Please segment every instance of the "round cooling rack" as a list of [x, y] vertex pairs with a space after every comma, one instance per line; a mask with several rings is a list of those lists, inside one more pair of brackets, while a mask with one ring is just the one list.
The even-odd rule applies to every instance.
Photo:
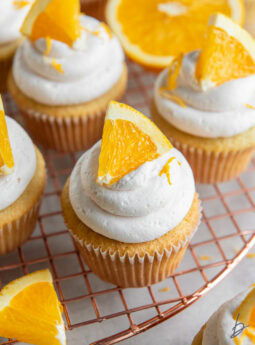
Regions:
[[[255, 243], [255, 159], [250, 165], [247, 171], [237, 179], [223, 184], [197, 186], [203, 208], [201, 224], [175, 274], [159, 284], [139, 289], [122, 289], [102, 281], [89, 270], [83, 261], [73, 243], [62, 219], [59, 199], [62, 188], [80, 154], [65, 155], [50, 151], [43, 151], [47, 163], [48, 173], [48, 182], [35, 232], [29, 240], [15, 252], [0, 258], [0, 285], [2, 286], [12, 280], [37, 269], [50, 268], [54, 278], [56, 290], [63, 305], [69, 344], [82, 345], [88, 331], [94, 338], [92, 344], [114, 344], [144, 331], [174, 316], [188, 307], [210, 290], [232, 270], [244, 257]], [[140, 110], [145, 114], [149, 114], [150, 103], [152, 96], [155, 75], [146, 71], [129, 61], [129, 75], [128, 90], [125, 97], [122, 101]], [[7, 93], [4, 98], [7, 113], [19, 120], [19, 115]], [[0, 338], [0, 345], [13, 344], [14, 340]], [[81, 335], [73, 338], [76, 332]]]

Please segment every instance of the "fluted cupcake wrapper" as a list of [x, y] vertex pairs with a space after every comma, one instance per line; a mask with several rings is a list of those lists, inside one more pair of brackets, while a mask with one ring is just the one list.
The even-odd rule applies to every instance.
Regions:
[[250, 161], [255, 150], [255, 146], [244, 150], [240, 150], [227, 152], [211, 152], [200, 149], [181, 143], [174, 138], [170, 138], [171, 142], [177, 149], [183, 153], [190, 165], [193, 171], [194, 176], [197, 183], [211, 183], [224, 182], [235, 178], [243, 172], [247, 167]]
[[39, 200], [30, 210], [21, 217], [17, 219], [10, 223], [3, 225], [0, 229], [0, 255], [6, 254], [16, 249], [24, 243], [30, 236], [34, 230], [38, 216], [40, 207], [41, 200]]
[[70, 230], [77, 247], [86, 263], [92, 271], [102, 279], [116, 285], [124, 288], [133, 287], [142, 287], [157, 283], [169, 277], [176, 270], [184, 255], [192, 237], [196, 231], [199, 225], [198, 223], [191, 236], [187, 236], [184, 241], [180, 242], [178, 246], [172, 246], [171, 248], [167, 248], [161, 253], [155, 252], [153, 256], [147, 253], [142, 257], [137, 254], [131, 257], [127, 254], [120, 256], [119, 252], [103, 251], [99, 248], [96, 248], [92, 245], [81, 240]]
[[90, 115], [75, 117], [61, 118], [50, 116], [31, 110], [21, 110], [21, 113], [24, 119], [28, 131], [34, 140], [43, 146], [49, 149], [53, 149], [62, 152], [72, 152], [85, 150], [89, 148], [101, 138], [104, 123], [105, 111], [94, 113]]

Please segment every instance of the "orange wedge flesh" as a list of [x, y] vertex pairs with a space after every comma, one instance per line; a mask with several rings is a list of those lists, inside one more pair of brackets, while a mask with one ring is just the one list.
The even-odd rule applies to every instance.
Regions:
[[53, 286], [51, 274], [47, 269], [43, 271], [39, 271], [23, 277], [7, 285], [0, 293], [0, 333], [2, 337], [11, 338], [15, 338], [20, 341], [33, 344], [44, 345], [61, 345], [66, 344], [63, 321], [61, 316], [62, 310]]
[[134, 109], [124, 104], [112, 101], [109, 106], [107, 112], [104, 126], [103, 135], [99, 160], [99, 165], [97, 183], [110, 185], [118, 181], [124, 176], [137, 168], [144, 163], [156, 159], [161, 155], [169, 151], [172, 146], [166, 138], [152, 122], [146, 117]]
[[81, 34], [81, 29], [79, 17], [80, 13], [80, 5], [79, 0], [71, 0], [67, 1], [59, 0], [37, 0], [30, 10], [21, 28], [21, 32], [33, 41], [42, 38], [50, 37], [51, 38], [65, 43], [71, 46]]
[[172, 59], [182, 53], [186, 53], [198, 49], [202, 47], [203, 38], [210, 15], [217, 12], [223, 13], [231, 17], [239, 23], [242, 23], [244, 18], [244, 9], [243, 0], [202, 0], [141, 0], [137, 1], [135, 6], [130, 6], [130, 0], [108, 0], [106, 11], [106, 19], [113, 31], [116, 33], [128, 55], [137, 62], [152, 69], [161, 69], [168, 66]]
[[5, 118], [5, 114], [1, 97], [0, 95], [0, 175], [3, 173], [10, 173], [12, 170], [14, 166], [14, 161], [11, 147], [9, 139], [7, 126]]
[[210, 21], [212, 24], [209, 25], [203, 47], [198, 59], [196, 70], [196, 77], [201, 84], [203, 89], [219, 85], [225, 82], [238, 78], [242, 78], [255, 73], [255, 42], [249, 34], [230, 19], [222, 15], [219, 14], [212, 17]]

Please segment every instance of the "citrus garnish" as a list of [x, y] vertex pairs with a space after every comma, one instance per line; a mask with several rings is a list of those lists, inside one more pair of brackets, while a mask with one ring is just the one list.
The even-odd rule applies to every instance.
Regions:
[[101, 148], [101, 152], [99, 158], [99, 165], [97, 181], [100, 184], [110, 185], [118, 181], [124, 176], [134, 170], [147, 161], [152, 161], [170, 150], [172, 146], [168, 140], [154, 124], [154, 123], [138, 111], [127, 105], [112, 101], [108, 107], [105, 120]]
[[6, 122], [4, 109], [1, 97], [0, 95], [0, 175], [3, 174], [9, 174], [13, 171], [14, 165], [14, 160], [10, 143], [7, 126]]
[[175, 56], [201, 48], [208, 20], [211, 14], [220, 12], [229, 16], [239, 23], [242, 23], [244, 19], [244, 7], [243, 0], [152, 0], [142, 0], [136, 1], [135, 6], [130, 6], [130, 0], [108, 0], [106, 11], [106, 19], [111, 28], [118, 36], [128, 56], [137, 62], [152, 69], [161, 69], [167, 67]]
[[234, 320], [238, 320], [238, 322], [243, 323], [243, 324], [248, 327], [244, 329], [240, 337], [236, 336], [235, 343], [241, 345], [242, 345], [245, 340], [245, 338], [249, 338], [252, 344], [255, 343], [255, 288], [253, 288], [249, 293], [244, 300], [240, 305], [235, 311], [233, 314], [233, 318]]
[[46, 38], [46, 49], [44, 53], [44, 56], [46, 56], [50, 53], [52, 45], [52, 41], [50, 37], [48, 35]]
[[59, 62], [58, 64], [55, 58], [52, 58], [51, 60], [51, 64], [54, 69], [60, 73], [62, 73], [63, 75], [64, 71], [61, 64]]
[[159, 174], [159, 176], [163, 176], [161, 175], [166, 174], [168, 181], [169, 185], [173, 185], [172, 184], [170, 177], [170, 163], [175, 159], [177, 158], [175, 157], [171, 157], [167, 162], [162, 169]]
[[15, 338], [22, 342], [40, 345], [62, 345], [66, 344], [65, 330], [62, 315], [62, 307], [59, 302], [58, 298], [53, 286], [52, 277], [49, 270], [42, 270], [22, 277], [6, 285], [0, 292], [0, 336], [7, 338]]
[[28, 0], [14, 0], [13, 3], [13, 4], [17, 9], [21, 9], [27, 6], [28, 5], [29, 5], [32, 3]]
[[42, 38], [51, 37], [49, 38], [63, 42], [71, 46], [81, 34], [81, 29], [79, 16], [80, 14], [80, 5], [79, 0], [70, 0], [66, 1], [60, 0], [36, 0], [25, 19], [21, 28], [22, 33], [33, 41]]
[[221, 14], [216, 14], [211, 16], [209, 22], [206, 36], [204, 42], [203, 47], [198, 59], [196, 69], [196, 77], [204, 90], [221, 84], [228, 81], [238, 78], [242, 78], [255, 73], [255, 41], [250, 34], [229, 18]]

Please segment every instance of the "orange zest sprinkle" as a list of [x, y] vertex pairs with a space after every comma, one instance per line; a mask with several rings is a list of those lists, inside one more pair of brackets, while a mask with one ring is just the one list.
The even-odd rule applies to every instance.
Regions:
[[85, 31], [86, 32], [87, 32], [92, 35], [99, 36], [100, 33], [99, 30], [93, 31], [90, 30], [85, 27], [81, 26], [81, 29]]
[[161, 87], [159, 90], [160, 94], [162, 97], [167, 99], [171, 101], [173, 101], [179, 105], [184, 108], [186, 108], [186, 105], [181, 98], [177, 96], [172, 94], [173, 93], [170, 93], [167, 87]]
[[52, 57], [51, 62], [52, 67], [60, 73], [64, 73], [64, 71], [61, 64], [57, 63], [57, 61], [53, 58]]
[[248, 104], [244, 105], [248, 108], [253, 109], [255, 109], [255, 106]]
[[255, 258], [255, 253], [248, 253], [247, 256], [249, 258]]
[[182, 65], [183, 57], [185, 55], [181, 54], [173, 60], [169, 67], [169, 69], [167, 81], [167, 88], [168, 90], [172, 90], [176, 88], [177, 86], [177, 79]]
[[211, 256], [203, 255], [198, 257], [200, 258], [199, 259], [203, 261], [208, 261], [212, 260], [212, 257]]
[[52, 41], [50, 37], [48, 35], [46, 38], [46, 49], [44, 53], [44, 56], [47, 56], [50, 52], [52, 45]]
[[13, 4], [17, 9], [21, 9], [30, 4], [30, 1], [26, 0], [15, 0], [14, 2], [13, 0]]
[[175, 157], [171, 157], [167, 162], [160, 172], [159, 175], [160, 176], [165, 173], [167, 177], [169, 185], [172, 185], [172, 183], [170, 179], [170, 163], [175, 159], [177, 158]]
[[158, 290], [160, 292], [166, 292], [170, 291], [170, 288], [169, 287], [165, 287]]

